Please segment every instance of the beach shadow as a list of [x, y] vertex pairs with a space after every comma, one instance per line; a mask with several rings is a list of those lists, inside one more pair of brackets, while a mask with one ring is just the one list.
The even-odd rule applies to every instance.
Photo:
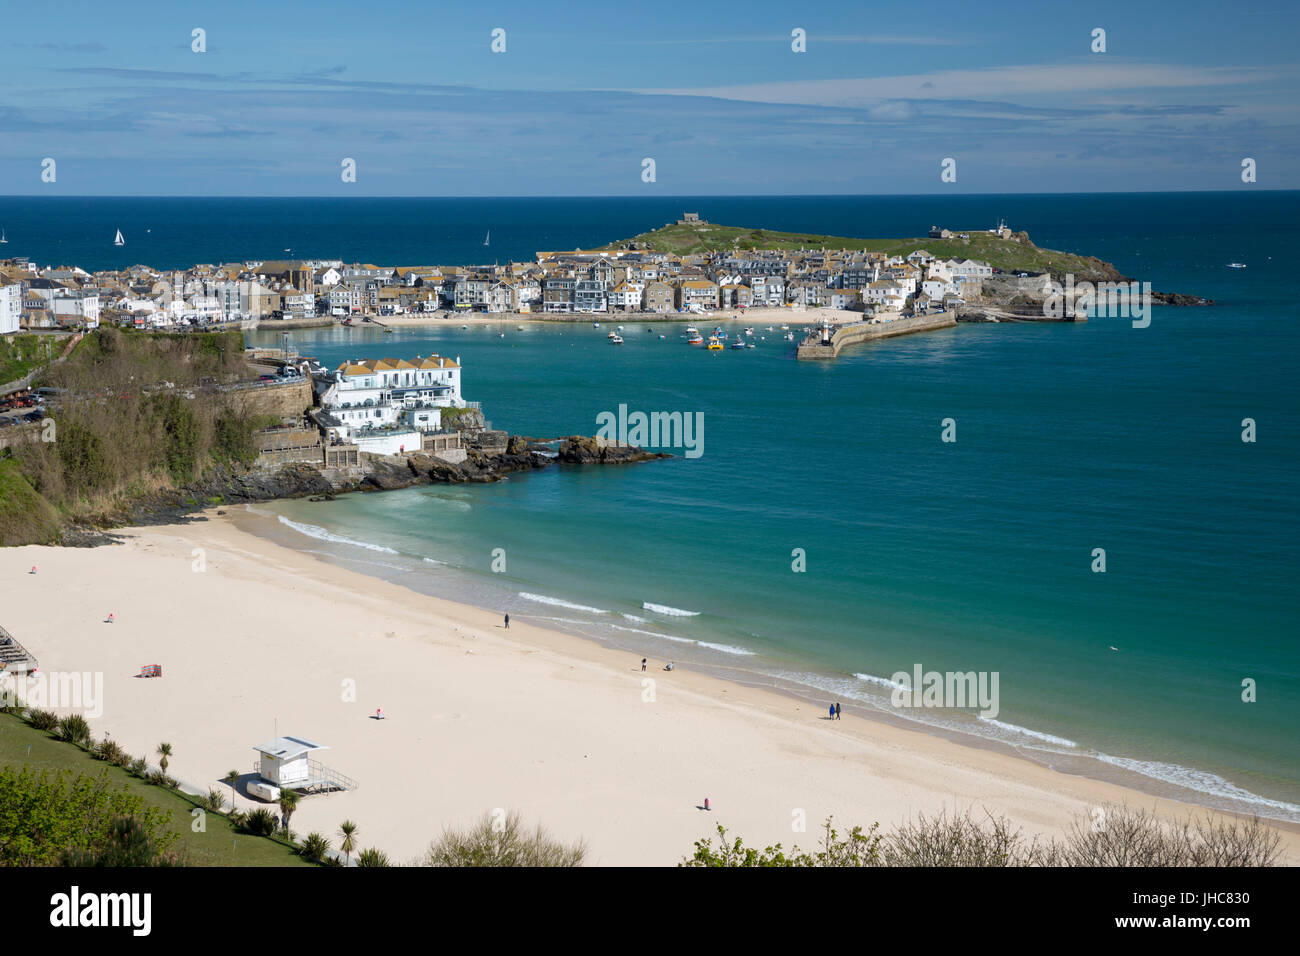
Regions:
[[696, 805], [696, 809], [702, 811], [711, 812], [711, 808], [708, 808], [702, 805]]
[[[254, 797], [247, 792], [247, 783], [258, 775], [251, 773], [244, 773], [239, 776], [234, 788], [236, 794], [250, 800], [259, 800], [262, 798]], [[230, 789], [230, 784], [223, 779], [216, 782], [224, 789]]]

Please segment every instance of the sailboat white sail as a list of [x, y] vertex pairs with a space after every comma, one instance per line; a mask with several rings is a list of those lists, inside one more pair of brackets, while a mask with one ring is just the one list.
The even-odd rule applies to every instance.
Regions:
[[126, 243], [119, 228], [116, 232], [114, 243], [115, 246], [122, 246]]
[[486, 247], [490, 245], [490, 230], [488, 230], [483, 245]]
[[4, 232], [4, 230], [0, 229], [0, 244], [7, 244], [7, 238]]

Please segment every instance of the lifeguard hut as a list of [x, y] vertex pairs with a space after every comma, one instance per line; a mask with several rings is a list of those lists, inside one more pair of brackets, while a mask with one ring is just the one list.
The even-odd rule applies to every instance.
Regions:
[[351, 790], [357, 787], [356, 781], [312, 759], [311, 754], [329, 747], [304, 738], [289, 736], [281, 736], [253, 748], [261, 755], [255, 770], [260, 777], [280, 788], [311, 792], [327, 792], [333, 790]]

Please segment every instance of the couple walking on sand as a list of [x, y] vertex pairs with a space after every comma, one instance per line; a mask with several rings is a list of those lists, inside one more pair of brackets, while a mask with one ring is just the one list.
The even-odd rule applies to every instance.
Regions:
[[840, 703], [836, 702], [829, 706], [829, 719], [840, 719], [841, 709]]

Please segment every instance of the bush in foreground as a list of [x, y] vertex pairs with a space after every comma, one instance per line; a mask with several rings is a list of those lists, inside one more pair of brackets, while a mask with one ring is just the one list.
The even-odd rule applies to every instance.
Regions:
[[694, 854], [683, 859], [680, 865], [690, 867], [826, 866], [947, 867], [1053, 866], [1058, 867], [1259, 867], [1276, 865], [1280, 855], [1281, 834], [1256, 818], [1201, 817], [1167, 822], [1148, 810], [1111, 805], [1084, 823], [1077, 818], [1064, 838], [1043, 843], [1025, 837], [1008, 819], [987, 814], [981, 819], [971, 813], [922, 815], [881, 836], [876, 823], [868, 832], [858, 827], [841, 836], [827, 819], [820, 848], [811, 854], [794, 847], [788, 852], [779, 844], [761, 849], [746, 847], [740, 838], [729, 838], [725, 827], [717, 826], [718, 846], [709, 837], [696, 842]]
[[435, 867], [576, 867], [582, 865], [588, 849], [583, 842], [567, 845], [551, 837], [541, 825], [530, 831], [525, 830], [520, 814], [512, 811], [502, 821], [487, 813], [475, 824], [465, 830], [445, 829], [441, 837], [432, 842], [421, 861], [421, 865]]

